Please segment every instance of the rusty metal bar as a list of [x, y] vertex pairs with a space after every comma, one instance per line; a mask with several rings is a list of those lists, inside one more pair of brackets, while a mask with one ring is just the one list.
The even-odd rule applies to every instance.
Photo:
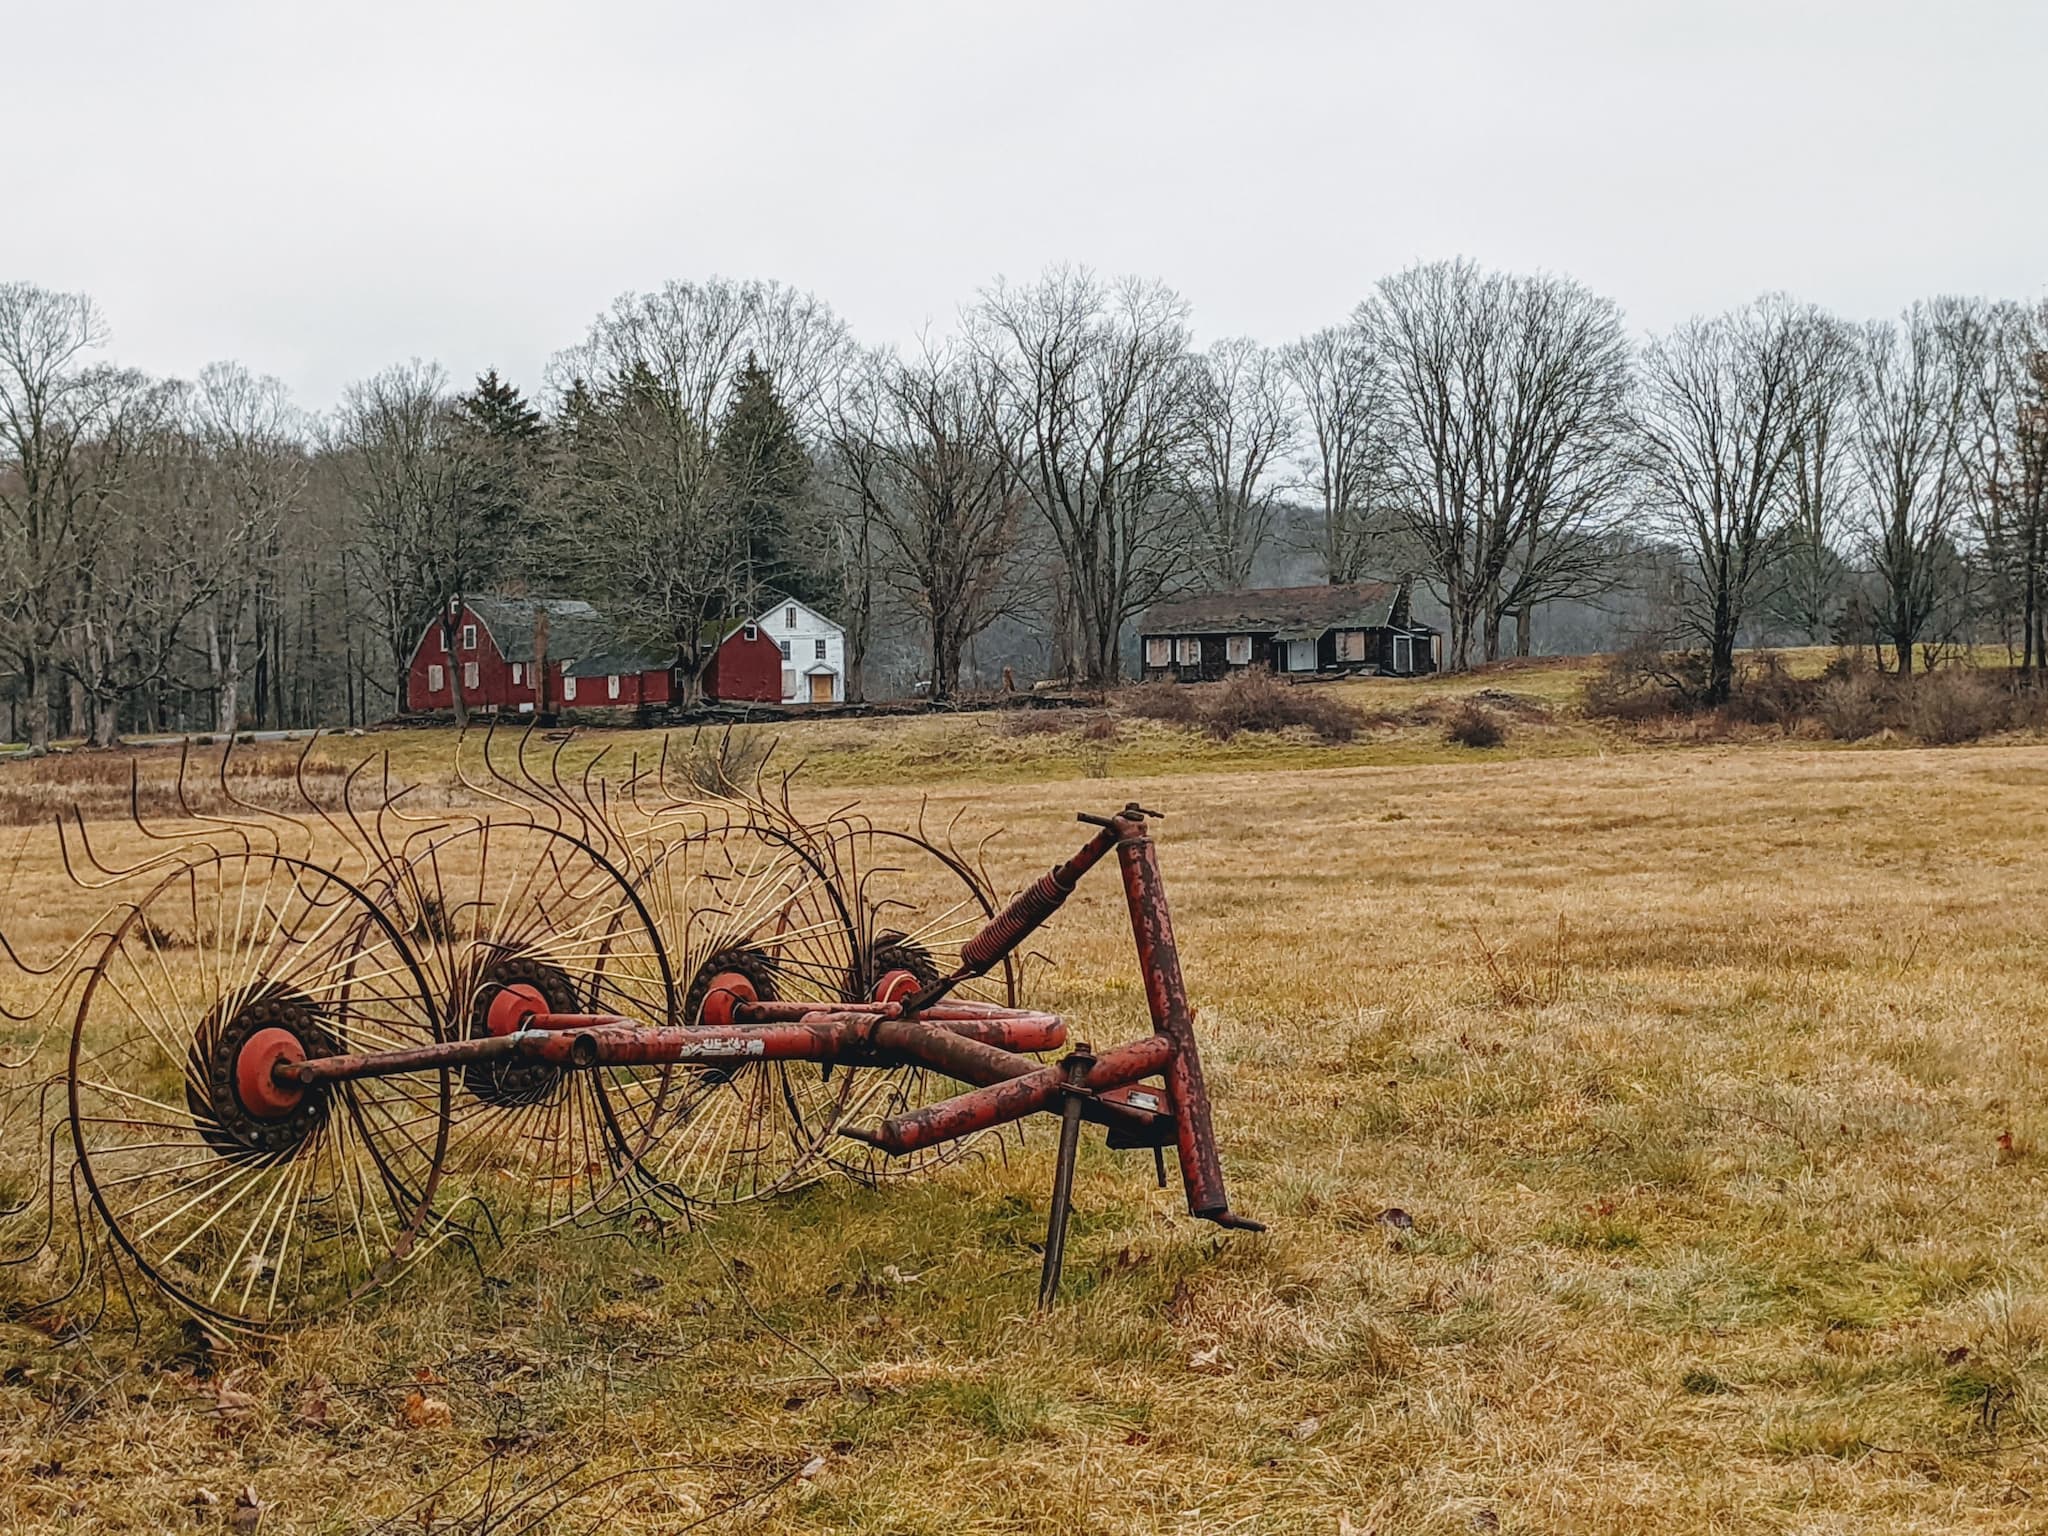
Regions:
[[[898, 1155], [973, 1134], [1049, 1108], [1061, 1095], [1066, 1084], [1063, 1069], [1055, 1064], [883, 1121], [873, 1130], [841, 1126], [840, 1133]], [[1084, 1087], [1093, 1096], [1159, 1074], [1174, 1054], [1170, 1038], [1156, 1034], [1106, 1051], [1096, 1058]]]
[[1164, 1078], [1176, 1120], [1178, 1155], [1189, 1212], [1225, 1226], [1262, 1230], [1258, 1225], [1231, 1213], [1214, 1136], [1211, 1108], [1195, 1034], [1193, 1010], [1188, 998], [1154, 846], [1145, 826], [1145, 814], [1134, 806], [1114, 820], [1119, 836], [1117, 848], [1136, 946], [1156, 1035], [1173, 1043]]

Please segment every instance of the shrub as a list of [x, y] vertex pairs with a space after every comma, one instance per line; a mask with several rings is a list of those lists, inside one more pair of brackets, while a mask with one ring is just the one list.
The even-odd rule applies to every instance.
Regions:
[[1503, 744], [1507, 738], [1507, 726], [1494, 712], [1475, 700], [1467, 700], [1456, 709], [1446, 726], [1445, 735], [1450, 742], [1470, 748], [1491, 748]]
[[1323, 743], [1349, 742], [1367, 722], [1362, 711], [1324, 691], [1283, 683], [1263, 668], [1249, 668], [1232, 676], [1201, 703], [1204, 727], [1217, 740], [1229, 740], [1242, 731], [1275, 731], [1296, 726], [1306, 727]]
[[1642, 721], [1688, 712], [1697, 706], [1708, 690], [1709, 659], [1700, 652], [1667, 652], [1655, 637], [1644, 637], [1613, 656], [1601, 672], [1585, 686], [1584, 712], [1590, 717]]
[[1765, 651], [1743, 660], [1738, 668], [1730, 696], [1723, 708], [1723, 717], [1733, 723], [1790, 727], [1812, 713], [1820, 686], [1818, 679], [1795, 678], [1778, 652]]
[[1321, 689], [1287, 684], [1262, 668], [1242, 670], [1220, 685], [1191, 685], [1166, 682], [1147, 683], [1124, 691], [1119, 703], [1130, 716], [1199, 728], [1216, 739], [1227, 741], [1244, 731], [1276, 731], [1294, 727], [1305, 727], [1324, 743], [1351, 742], [1369, 722], [1365, 712]]
[[730, 796], [752, 791], [772, 745], [762, 732], [736, 737], [730, 727], [713, 736], [701, 729], [693, 735], [688, 750], [679, 755], [677, 770], [684, 782], [711, 796]]
[[1972, 671], [1951, 668], [1921, 676], [1912, 686], [1906, 705], [1906, 726], [1916, 738], [1930, 745], [1958, 745], [2006, 728], [2012, 716], [2012, 700], [2006, 691]]
[[1124, 711], [1134, 717], [1190, 726], [1202, 723], [1203, 714], [1198, 689], [1166, 680], [1141, 684], [1125, 690], [1118, 700]]
[[1887, 681], [1871, 668], [1856, 668], [1821, 678], [1821, 687], [1815, 696], [1815, 715], [1821, 719], [1821, 727], [1838, 741], [1858, 741], [1882, 731], [1890, 721], [1892, 691]]

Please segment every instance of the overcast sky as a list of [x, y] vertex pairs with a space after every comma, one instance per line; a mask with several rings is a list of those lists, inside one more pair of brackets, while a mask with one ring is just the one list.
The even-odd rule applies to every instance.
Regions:
[[1188, 297], [1202, 338], [1242, 333], [1277, 342], [1342, 317], [1382, 275], [1414, 261], [1463, 254], [1495, 266], [1567, 272], [1622, 303], [1634, 327], [1651, 329], [1779, 287], [1861, 317], [1940, 291], [2041, 299], [2048, 288], [2048, 211], [2038, 164], [2048, 133], [2048, 3], [1941, 0], [1612, 0], [1279, 4], [853, 3], [708, 5], [496, 0], [489, 4], [105, 3], [0, 0], [0, 100], [10, 150], [0, 189], [0, 276], [93, 293], [112, 322], [119, 360], [182, 376], [221, 356], [282, 376], [311, 407], [329, 406], [347, 381], [413, 355], [439, 359], [460, 379], [493, 365], [525, 386], [618, 293], [711, 274], [774, 277], [818, 292], [867, 340], [902, 341], [940, 325], [997, 274], [1021, 279], [1060, 259], [1166, 279]]

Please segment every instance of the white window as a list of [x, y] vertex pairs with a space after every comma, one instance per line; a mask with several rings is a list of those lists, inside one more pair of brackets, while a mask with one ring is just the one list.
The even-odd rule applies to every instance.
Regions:
[[440, 692], [445, 686], [445, 675], [444, 668], [437, 664], [431, 664], [428, 669], [428, 686], [430, 692]]
[[1169, 665], [1171, 658], [1171, 642], [1169, 638], [1153, 636], [1146, 639], [1146, 666], [1163, 667]]
[[516, 685], [520, 684], [523, 679], [522, 664], [516, 662], [511, 665], [511, 682]]
[[792, 659], [792, 643], [786, 639], [778, 643], [780, 654], [784, 660]]
[[742, 628], [743, 639], [749, 642], [755, 641], [758, 637], [758, 628], [755, 624], [749, 623]]
[[472, 650], [476, 649], [477, 631], [475, 625], [471, 624], [462, 627], [461, 645], [463, 650]]
[[445, 654], [446, 650], [446, 634], [441, 625], [437, 623], [434, 627], [433, 634], [434, 647], [437, 652]]
[[572, 701], [576, 698], [577, 682], [576, 677], [565, 674], [563, 679], [562, 696], [565, 701]]
[[784, 669], [782, 673], [782, 693], [785, 698], [789, 698], [797, 694], [797, 673], [792, 669]]
[[786, 614], [785, 627], [794, 630], [797, 624], [797, 609], [793, 605], [787, 609]]
[[463, 671], [463, 685], [465, 689], [476, 689], [479, 685], [479, 667], [477, 662], [464, 662]]
[[815, 654], [814, 659], [820, 661], [825, 660], [827, 655], [827, 642], [825, 638], [821, 637], [815, 640], [814, 645]]
[[1201, 643], [1199, 638], [1183, 638], [1177, 641], [1177, 657], [1179, 665], [1188, 666], [1199, 665], [1201, 660]]
[[1245, 665], [1249, 663], [1251, 654], [1251, 637], [1247, 635], [1236, 635], [1228, 637], [1226, 644], [1226, 660], [1233, 665]]
[[607, 675], [607, 690], [608, 698], [615, 700], [620, 696], [620, 678], [616, 675]]

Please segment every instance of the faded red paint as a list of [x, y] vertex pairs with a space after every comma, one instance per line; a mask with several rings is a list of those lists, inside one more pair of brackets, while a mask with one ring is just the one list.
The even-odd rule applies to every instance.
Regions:
[[[464, 705], [471, 710], [519, 713], [522, 705], [538, 705], [539, 697], [535, 665], [509, 662], [487, 623], [467, 606], [454, 627], [454, 652], [445, 649], [444, 631], [438, 621], [429, 624], [414, 648], [407, 672], [406, 707], [412, 714], [453, 710], [453, 683], [458, 666], [473, 663], [477, 669], [477, 683], [463, 686]], [[567, 698], [562, 661], [548, 662], [547, 708], [558, 711], [637, 707], [670, 703], [673, 694], [671, 673], [667, 667], [619, 674], [618, 697], [611, 698], [608, 675], [576, 677], [576, 697]], [[462, 645], [463, 630], [474, 625], [477, 645], [467, 650]], [[433, 668], [441, 668], [440, 687], [433, 686]]]
[[738, 627], [719, 644], [704, 674], [704, 696], [718, 700], [774, 703], [783, 699], [782, 676], [784, 661], [778, 644], [754, 627], [754, 639], [746, 638], [751, 625]]

